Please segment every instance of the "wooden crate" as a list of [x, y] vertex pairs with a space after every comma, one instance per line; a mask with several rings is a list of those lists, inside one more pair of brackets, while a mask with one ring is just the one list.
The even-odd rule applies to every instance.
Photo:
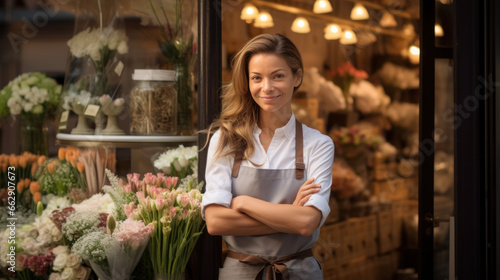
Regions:
[[322, 265], [324, 270], [336, 267], [340, 254], [341, 246], [341, 238], [339, 229], [338, 224], [330, 224], [322, 227], [320, 233], [318, 240], [313, 247], [313, 253], [315, 257]]
[[377, 215], [371, 215], [367, 217], [366, 218], [366, 225], [367, 229], [366, 234], [366, 256], [370, 257], [372, 256], [376, 256], [378, 252], [378, 220]]
[[337, 225], [339, 230], [340, 238], [340, 244], [338, 257], [337, 259], [339, 264], [344, 264], [348, 262], [352, 259], [353, 259], [354, 250], [353, 243], [353, 239], [350, 235], [349, 232], [349, 228], [352, 228], [351, 227], [346, 220], [342, 222], [334, 224]]
[[370, 183], [370, 187], [373, 194], [381, 201], [392, 201], [397, 200], [408, 199], [409, 195], [409, 190], [404, 183], [404, 179], [400, 178], [391, 179], [380, 181], [373, 181]]
[[323, 266], [323, 274], [324, 280], [338, 280], [338, 267], [334, 267], [326, 269]]
[[383, 254], [389, 252], [394, 248], [393, 226], [392, 219], [393, 221], [392, 215], [392, 211], [383, 211], [378, 213], [378, 250], [379, 254]]

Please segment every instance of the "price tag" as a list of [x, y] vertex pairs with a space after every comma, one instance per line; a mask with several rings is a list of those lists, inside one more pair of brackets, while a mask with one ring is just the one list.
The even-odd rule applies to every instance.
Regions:
[[67, 111], [62, 112], [59, 125], [59, 130], [63, 130], [67, 129], [67, 123], [69, 115], [69, 111], [65, 110]]
[[87, 116], [94, 118], [95, 118], [100, 109], [100, 106], [98, 105], [90, 104], [92, 105], [88, 105], [85, 111], [84, 115]]
[[124, 65], [120, 60], [114, 70], [117, 75], [120, 76], [121, 76], [124, 66]]

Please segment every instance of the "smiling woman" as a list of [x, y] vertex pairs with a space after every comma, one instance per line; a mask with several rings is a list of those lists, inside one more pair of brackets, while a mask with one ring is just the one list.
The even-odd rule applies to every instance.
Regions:
[[312, 255], [311, 248], [318, 238], [320, 228], [330, 211], [328, 203], [330, 194], [334, 149], [332, 139], [298, 122], [291, 109], [292, 96], [302, 82], [303, 66], [300, 54], [293, 43], [287, 38], [278, 34], [263, 34], [249, 41], [234, 58], [232, 82], [224, 88], [221, 117], [211, 125], [208, 131], [217, 130], [210, 141], [208, 152], [209, 161], [206, 170], [206, 190], [202, 204], [202, 210], [210, 235], [223, 235], [229, 250], [227, 258], [219, 274], [219, 279], [234, 279], [253, 278], [274, 279], [273, 273], [286, 279], [323, 279], [322, 269]]

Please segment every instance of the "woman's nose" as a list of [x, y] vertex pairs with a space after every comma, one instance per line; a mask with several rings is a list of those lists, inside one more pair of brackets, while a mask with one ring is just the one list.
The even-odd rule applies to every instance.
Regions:
[[273, 89], [273, 82], [269, 79], [264, 79], [263, 84], [263, 89], [261, 89], [265, 92], [271, 92]]

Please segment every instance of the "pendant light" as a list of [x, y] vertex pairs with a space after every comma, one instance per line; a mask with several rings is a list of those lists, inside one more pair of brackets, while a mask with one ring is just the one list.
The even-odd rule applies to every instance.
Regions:
[[390, 13], [386, 11], [384, 11], [382, 16], [379, 22], [380, 26], [385, 27], [393, 27], [397, 26], [397, 22], [393, 15]]
[[332, 24], [334, 23], [326, 25], [328, 26], [324, 28], [325, 35], [324, 33], [324, 38], [328, 40], [334, 40], [338, 39], [342, 37], [342, 29], [336, 24]]
[[342, 36], [339, 41], [339, 42], [344, 45], [356, 44], [357, 43], [357, 39], [356, 34], [350, 29], [348, 29], [344, 31]]
[[415, 64], [419, 64], [420, 52], [420, 48], [415, 44], [413, 44], [409, 47], [408, 52], [408, 57], [411, 63]]
[[262, 29], [269, 28], [270, 28], [274, 26], [273, 19], [270, 13], [266, 11], [264, 11], [260, 13], [255, 20], [254, 26], [258, 28], [264, 28]]
[[310, 31], [310, 27], [308, 22], [306, 18], [302, 17], [297, 17], [292, 24], [291, 29], [293, 32], [305, 34], [303, 33], [309, 33]]
[[313, 7], [313, 12], [317, 14], [328, 13], [332, 11], [333, 10], [329, 0], [316, 0]]
[[350, 18], [353, 20], [365, 20], [369, 18], [369, 16], [368, 12], [364, 6], [362, 4], [358, 3], [357, 2], [351, 11]]
[[439, 24], [435, 24], [435, 36], [438, 37], [442, 37], [444, 36], [444, 32], [442, 26]]
[[240, 19], [244, 20], [248, 23], [249, 23], [253, 20], [256, 19], [259, 13], [258, 9], [252, 4], [247, 2], [241, 12]]

